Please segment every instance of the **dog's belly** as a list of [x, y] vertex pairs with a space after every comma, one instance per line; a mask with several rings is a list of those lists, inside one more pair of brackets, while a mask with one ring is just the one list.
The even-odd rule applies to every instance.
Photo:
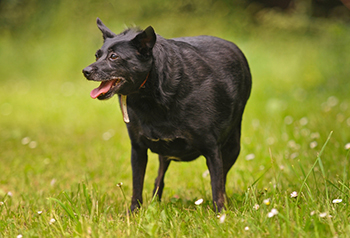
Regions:
[[179, 161], [191, 161], [197, 158], [201, 155], [200, 152], [195, 149], [190, 145], [187, 143], [185, 139], [178, 138], [169, 140], [165, 139], [149, 139], [145, 138], [144, 142], [149, 149], [154, 153], [165, 156], [166, 157], [170, 160]]

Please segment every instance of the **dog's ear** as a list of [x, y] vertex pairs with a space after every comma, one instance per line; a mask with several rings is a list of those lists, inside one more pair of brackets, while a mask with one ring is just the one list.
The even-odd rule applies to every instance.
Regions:
[[154, 45], [155, 45], [156, 39], [156, 35], [153, 28], [150, 26], [145, 29], [145, 30], [141, 32], [131, 41], [132, 43], [142, 55], [148, 56], [150, 55]]
[[115, 35], [110, 29], [105, 26], [99, 18], [97, 18], [97, 25], [100, 30], [103, 34], [103, 39], [106, 40], [106, 38], [113, 38]]

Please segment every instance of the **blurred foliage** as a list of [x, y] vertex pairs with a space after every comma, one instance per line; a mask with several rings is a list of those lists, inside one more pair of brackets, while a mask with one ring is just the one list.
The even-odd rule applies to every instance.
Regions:
[[[128, 1], [119, 0], [115, 1], [103, 0], [104, 1], [89, 0], [82, 2], [74, 2], [66, 0], [55, 1], [35, 0], [22, 1], [20, 0], [2, 0], [0, 3], [0, 24], [2, 28], [23, 33], [23, 31], [44, 31], [50, 29], [60, 29], [60, 23], [72, 23], [73, 25], [85, 22], [86, 20], [90, 20], [92, 15], [99, 16], [106, 19], [125, 20], [126, 17], [132, 21], [140, 19], [147, 19], [172, 14], [177, 14], [181, 15], [192, 14], [198, 15], [209, 14], [212, 12], [222, 11], [222, 16], [226, 16], [231, 13], [235, 12], [235, 8], [243, 5], [244, 1], [240, 0], [236, 2], [224, 0], [220, 1], [208, 0], [203, 1], [199, 0], [193, 1], [188, 0], [172, 1], [168, 0], [162, 1], [157, 0], [139, 1], [132, 0]], [[26, 27], [31, 25], [31, 30]]]
[[[349, 60], [344, 49], [349, 41], [349, 26], [346, 20], [323, 18], [313, 18], [311, 12], [313, 0], [293, 0], [290, 8], [283, 10], [276, 8], [267, 8], [260, 4], [264, 0], [238, 0], [234, 1], [226, 0], [183, 0], [175, 1], [167, 0], [163, 1], [155, 0], [142, 1], [102, 0], [73, 1], [63, 0], [54, 1], [38, 0], [0, 0], [0, 59], [2, 63], [0, 72], [5, 80], [9, 80], [24, 77], [30, 80], [46, 77], [47, 72], [54, 72], [59, 77], [69, 77], [70, 73], [88, 63], [93, 59], [85, 56], [87, 45], [93, 44], [95, 48], [101, 43], [100, 36], [96, 30], [95, 20], [98, 16], [113, 30], [117, 32], [123, 30], [123, 23], [127, 26], [138, 25], [142, 28], [152, 24], [158, 33], [167, 38], [188, 35], [210, 34], [225, 38], [236, 38], [241, 46], [246, 41], [253, 41], [258, 38], [264, 44], [280, 45], [271, 49], [281, 49], [289, 54], [290, 60], [299, 60], [305, 46], [313, 53], [301, 57], [305, 64], [295, 62], [300, 76], [305, 78], [304, 84], [308, 87], [315, 84], [330, 87], [336, 89], [342, 89], [349, 85], [346, 75], [350, 73], [348, 68]], [[317, 40], [320, 47], [324, 47], [330, 49], [322, 53], [313, 45]], [[67, 70], [61, 72], [57, 68], [58, 64]], [[315, 62], [315, 57], [321, 57], [325, 60]], [[321, 80], [324, 84], [319, 84]]]
[[[254, 19], [256, 15], [264, 14], [264, 9], [271, 9], [279, 11], [283, 10], [284, 14], [303, 14], [304, 16], [321, 16], [341, 19], [346, 20], [350, 20], [350, 11], [338, 0], [260, 0], [181, 0], [177, 1], [165, 0], [164, 1], [154, 0], [143, 1], [133, 0], [126, 1], [120, 0], [104, 0], [100, 1], [94, 0], [78, 1], [74, 2], [66, 0], [49, 1], [41, 0], [0, 0], [0, 29], [13, 31], [23, 33], [27, 32], [40, 33], [51, 29], [56, 31], [68, 28], [65, 23], [72, 23], [68, 25], [80, 24], [89, 20], [93, 15], [102, 17], [108, 19], [113, 19], [123, 21], [135, 21], [142, 19], [158, 18], [163, 16], [176, 15], [180, 17], [190, 14], [196, 16], [206, 16], [219, 13], [217, 17], [223, 18], [224, 16], [229, 21], [239, 18], [245, 21], [251, 21], [259, 22], [259, 18]], [[325, 12], [324, 14], [318, 12]]]

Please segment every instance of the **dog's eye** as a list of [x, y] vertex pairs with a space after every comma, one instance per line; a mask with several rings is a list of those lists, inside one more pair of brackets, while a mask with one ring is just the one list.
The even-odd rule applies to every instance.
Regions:
[[118, 57], [118, 55], [114, 53], [111, 53], [110, 58], [112, 60], [116, 60]]
[[102, 54], [101, 50], [99, 50], [95, 53], [95, 57], [96, 61], [102, 56]]

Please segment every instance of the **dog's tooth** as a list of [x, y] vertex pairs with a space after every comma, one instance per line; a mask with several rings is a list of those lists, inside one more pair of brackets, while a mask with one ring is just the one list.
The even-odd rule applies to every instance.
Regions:
[[113, 85], [114, 86], [120, 82], [121, 81], [120, 78], [116, 78]]

